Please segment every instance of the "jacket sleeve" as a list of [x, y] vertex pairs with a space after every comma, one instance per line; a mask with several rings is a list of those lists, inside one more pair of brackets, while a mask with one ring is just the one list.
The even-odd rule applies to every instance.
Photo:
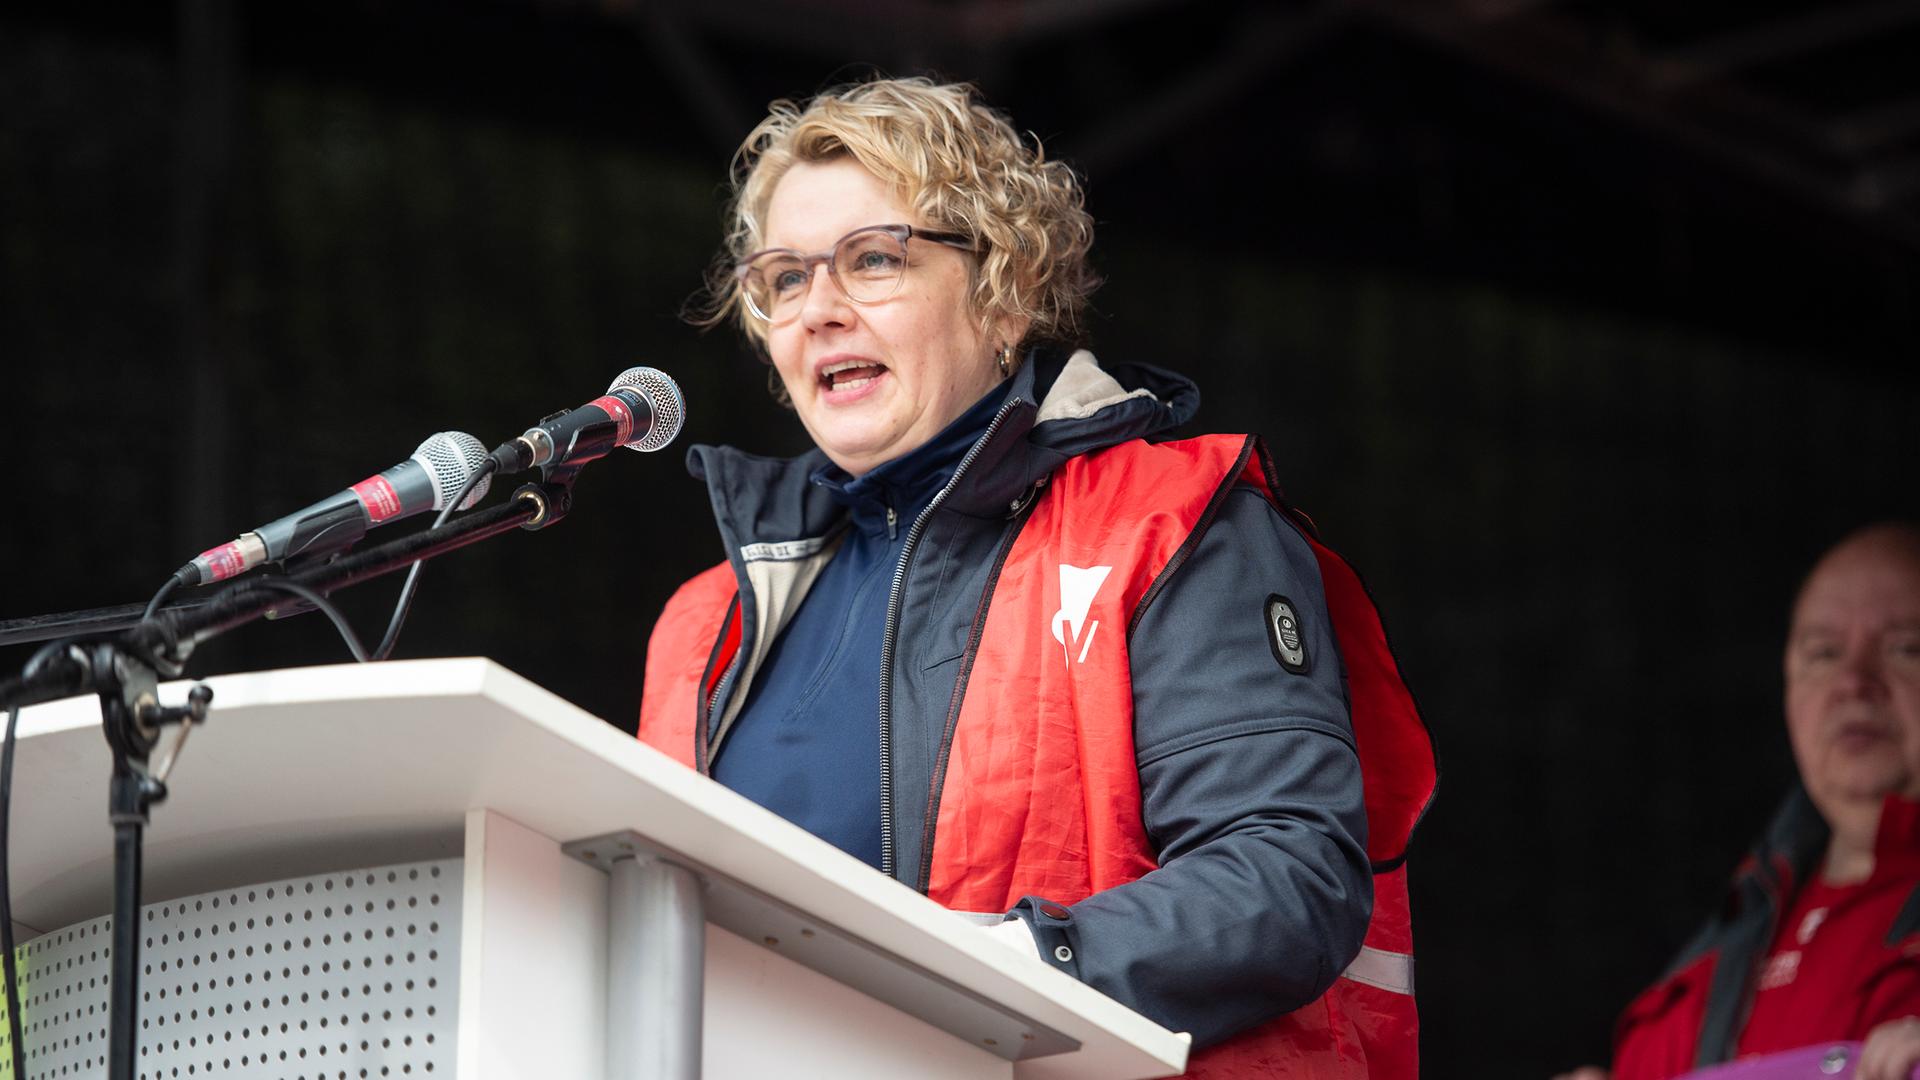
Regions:
[[[1312, 550], [1262, 495], [1249, 488], [1230, 492], [1215, 521], [1139, 618], [1130, 638], [1136, 743], [1145, 828], [1158, 853], [1159, 869], [1069, 906], [1028, 896], [1010, 913], [1031, 925], [1044, 959], [1170, 1029], [1190, 1031], [1199, 1047], [1312, 1001], [1325, 991], [1357, 954], [1371, 913], [1372, 891], [1360, 770], [1349, 722], [1344, 675]], [[1269, 597], [1279, 597], [1298, 615], [1306, 661], [1275, 640], [1268, 621]]]

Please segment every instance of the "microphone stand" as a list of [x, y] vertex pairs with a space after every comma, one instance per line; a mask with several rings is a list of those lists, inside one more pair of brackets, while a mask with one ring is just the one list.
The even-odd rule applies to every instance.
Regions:
[[[177, 678], [196, 645], [300, 602], [275, 588], [244, 580], [207, 600], [168, 606], [143, 623], [134, 608], [132, 626], [112, 638], [72, 639], [41, 653], [20, 676], [0, 682], [0, 709], [28, 706], [91, 691], [100, 698], [104, 733], [113, 755], [109, 816], [114, 829], [115, 875], [111, 948], [109, 1080], [135, 1080], [137, 1063], [139, 939], [143, 836], [151, 807], [166, 797], [165, 781], [192, 725], [204, 722], [213, 693], [203, 685], [195, 686], [185, 706], [161, 707], [154, 693], [161, 675]], [[469, 513], [446, 524], [288, 575], [285, 580], [324, 594], [368, 581], [516, 528], [541, 529], [558, 521], [571, 508], [574, 468], [550, 469], [542, 483], [523, 485], [505, 504]], [[37, 617], [5, 624], [20, 642], [58, 636], [63, 629], [98, 634], [128, 626], [127, 607], [118, 607]], [[157, 770], [149, 763], [163, 727], [182, 728]], [[62, 628], [40, 637], [17, 636], [52, 626]]]
[[[130, 628], [140, 623], [145, 607], [143, 603], [126, 604], [39, 615], [16, 619], [0, 621], [0, 646], [5, 646], [64, 638], [97, 635]], [[163, 607], [162, 611], [175, 611], [203, 606], [207, 601], [205, 597], [170, 602]]]

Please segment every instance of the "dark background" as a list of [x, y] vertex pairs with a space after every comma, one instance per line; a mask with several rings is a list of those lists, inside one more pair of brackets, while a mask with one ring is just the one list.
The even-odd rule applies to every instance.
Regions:
[[[697, 334], [677, 317], [717, 245], [727, 156], [766, 103], [872, 70], [968, 78], [1085, 174], [1099, 228], [1095, 350], [1191, 373], [1208, 394], [1195, 430], [1259, 430], [1271, 439], [1290, 493], [1368, 576], [1441, 748], [1444, 782], [1413, 859], [1425, 1061], [1432, 1076], [1534, 1076], [1605, 1056], [1611, 1019], [1711, 905], [1727, 872], [1791, 775], [1779, 713], [1778, 651], [1792, 587], [1819, 550], [1865, 521], [1915, 514], [1916, 276], [1920, 263], [1920, 6], [1909, 2], [1589, 3], [1511, 0], [1298, 4], [1107, 2], [300, 2], [13, 5], [0, 18], [0, 418], [15, 453], [0, 618], [142, 600], [186, 557], [402, 459], [431, 431], [460, 428], [492, 444], [640, 362], [668, 369], [684, 386], [692, 418], [679, 445], [651, 458], [622, 453], [586, 472], [574, 515], [550, 532], [513, 534], [430, 566], [400, 656], [484, 654], [631, 729], [648, 625], [676, 582], [720, 557], [701, 492], [679, 465], [685, 444], [724, 441], [771, 453], [801, 449], [801, 429], [766, 396], [763, 368], [731, 332]], [[194, 674], [344, 660], [330, 627], [312, 616], [247, 629], [202, 651]], [[376, 637], [397, 581], [345, 597], [363, 635]]]

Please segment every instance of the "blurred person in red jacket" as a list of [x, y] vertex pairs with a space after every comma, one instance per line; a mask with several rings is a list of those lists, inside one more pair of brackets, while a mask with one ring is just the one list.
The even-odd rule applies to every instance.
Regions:
[[[1617, 1028], [1612, 1080], [1664, 1080], [1700, 1067], [1827, 1042], [1864, 1040], [1856, 1065], [1858, 1080], [1905, 1080], [1920, 1063], [1920, 527], [1892, 524], [1868, 527], [1846, 538], [1818, 561], [1797, 596], [1784, 655], [1785, 714], [1799, 781], [1734, 877], [1727, 900], [1658, 982], [1630, 1003]], [[1607, 1071], [1589, 1066], [1559, 1080], [1605, 1080]]]

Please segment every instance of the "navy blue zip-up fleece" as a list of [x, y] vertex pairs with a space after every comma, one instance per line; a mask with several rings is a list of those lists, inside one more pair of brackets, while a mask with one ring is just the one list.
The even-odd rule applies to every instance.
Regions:
[[711, 775], [717, 781], [879, 869], [881, 862], [881, 809], [876, 694], [890, 581], [912, 523], [924, 510], [986, 428], [1007, 395], [1002, 382], [926, 444], [857, 478], [830, 462], [815, 470], [810, 481], [830, 493], [847, 512], [849, 522], [836, 551], [771, 649], [721, 752], [711, 762]]
[[[1231, 492], [1128, 638], [1144, 831], [1156, 848], [1158, 870], [1064, 907], [1028, 897], [1014, 912], [1033, 927], [1045, 960], [1169, 1028], [1191, 1032], [1201, 1048], [1320, 996], [1358, 953], [1373, 904], [1360, 769], [1349, 722], [1345, 682], [1315, 558], [1299, 532], [1263, 496], [1250, 489]], [[890, 748], [880, 828], [895, 878], [925, 893], [931, 858], [929, 821], [946, 718], [957, 710], [955, 673], [995, 575], [996, 553], [1027, 520], [1024, 512], [1054, 470], [1071, 457], [1168, 430], [1195, 414], [1199, 391], [1185, 378], [1145, 365], [1102, 369], [1090, 356], [1035, 351], [1010, 378], [1006, 401], [923, 520], [902, 570], [893, 661], [853, 694], [889, 695], [882, 723]], [[690, 471], [706, 483], [740, 591], [741, 640], [734, 664], [708, 701], [704, 768], [725, 760], [740, 729], [738, 695], [753, 694], [766, 666], [757, 627], [776, 633], [803, 600], [825, 546], [846, 527], [847, 508], [810, 478], [827, 459], [817, 449], [790, 461], [698, 445], [689, 452]], [[1264, 604], [1271, 594], [1290, 598], [1315, 661], [1304, 674], [1285, 669], [1268, 637]], [[823, 763], [829, 784], [845, 784], [839, 763]], [[861, 704], [861, 724], [879, 707]]]

